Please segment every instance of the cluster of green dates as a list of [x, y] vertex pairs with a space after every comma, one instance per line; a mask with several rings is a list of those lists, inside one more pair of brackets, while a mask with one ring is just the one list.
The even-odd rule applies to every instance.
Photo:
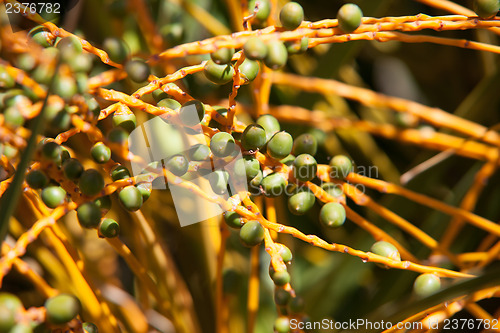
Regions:
[[[51, 101], [44, 109], [44, 119], [47, 134], [54, 136], [61, 132], [69, 129], [71, 125], [71, 115], [81, 110], [82, 98], [88, 112], [87, 116], [91, 118], [99, 116], [100, 108], [95, 98], [88, 93], [88, 77], [97, 73], [111, 68], [98, 62], [95, 55], [83, 51], [82, 44], [78, 38], [71, 36], [62, 38], [58, 37], [54, 39], [43, 26], [38, 26], [29, 31], [30, 41], [44, 48], [38, 57], [28, 52], [16, 54], [12, 61], [15, 66], [25, 72], [40, 85], [46, 89], [50, 88], [50, 92], [61, 97], [63, 101]], [[34, 103], [40, 101], [39, 97], [29, 88], [17, 85], [13, 77], [9, 74], [4, 65], [0, 65], [0, 109], [4, 115], [6, 125], [15, 128], [23, 126], [26, 121], [21, 110]], [[109, 38], [103, 41], [103, 47], [112, 61], [123, 65], [129, 79], [137, 83], [142, 83], [147, 80], [151, 72], [150, 67], [141, 59], [131, 58], [128, 47], [122, 40], [115, 38]], [[110, 133], [112, 139], [119, 141], [123, 140], [123, 133]], [[61, 64], [56, 67], [50, 59], [54, 60]], [[59, 69], [55, 73], [55, 68]]]
[[103, 48], [107, 53], [110, 59], [115, 63], [124, 64], [124, 68], [128, 76], [133, 82], [138, 83], [144, 83], [148, 78], [151, 73], [151, 70], [148, 64], [143, 60], [139, 58], [131, 58], [129, 48], [123, 40], [117, 38], [111, 37], [105, 39], [103, 43]]
[[[77, 112], [82, 102], [86, 105], [89, 112], [99, 113], [97, 101], [88, 92], [88, 77], [94, 65], [94, 56], [83, 52], [81, 41], [74, 37], [56, 38], [53, 44], [45, 30], [39, 26], [30, 31], [31, 43], [41, 44], [44, 48], [38, 57], [28, 52], [16, 55], [12, 62], [14, 66], [26, 72], [29, 77], [46, 89], [50, 88], [51, 93], [59, 96], [62, 100], [51, 100], [44, 109], [43, 114], [47, 135], [55, 135], [70, 128], [71, 124], [71, 115]], [[2, 64], [0, 70], [0, 88], [4, 88], [0, 94], [0, 108], [4, 114], [5, 124], [14, 129], [24, 125], [28, 120], [22, 110], [26, 110], [36, 102], [41, 102], [40, 96], [36, 95], [34, 91], [24, 85], [18, 85]], [[59, 62], [60, 66], [54, 66], [54, 61]], [[59, 69], [55, 73], [55, 68]]]
[[289, 320], [288, 315], [296, 316], [302, 313], [304, 309], [304, 300], [299, 296], [292, 296], [290, 292], [283, 288], [276, 286], [274, 294], [274, 301], [277, 306], [279, 311], [282, 315], [275, 320], [274, 327], [275, 332], [284, 333], [290, 332], [290, 324]]
[[[251, 82], [257, 77], [260, 68], [259, 61], [263, 61], [266, 66], [274, 70], [282, 68], [286, 63], [289, 55], [301, 53], [305, 52], [308, 47], [308, 38], [305, 37], [297, 41], [291, 41], [283, 42], [279, 40], [273, 40], [266, 43], [260, 38], [256, 37], [252, 37], [247, 40], [242, 49], [246, 59], [239, 65], [238, 70], [242, 79], [244, 84]], [[204, 74], [210, 81], [216, 84], [225, 84], [231, 81], [234, 75], [234, 68], [231, 62], [235, 52], [235, 48], [221, 48], [211, 54], [211, 59], [207, 61], [204, 67]], [[304, 18], [304, 13], [302, 8], [298, 3], [292, 2], [284, 6], [280, 13], [280, 19], [282, 24], [285, 29], [292, 30], [296, 29], [302, 22]], [[254, 22], [261, 27], [267, 19], [270, 13], [270, 4], [268, 0], [249, 1], [249, 9], [252, 14], [255, 9]]]
[[[307, 133], [300, 135], [294, 140], [292, 136], [285, 131], [281, 131], [280, 125], [277, 119], [271, 115], [267, 114], [259, 117], [255, 123], [247, 126], [241, 135], [240, 142], [243, 149], [243, 158], [249, 191], [252, 195], [257, 196], [262, 194], [268, 197], [288, 196], [288, 207], [291, 213], [298, 215], [306, 214], [315, 204], [316, 198], [310, 189], [304, 183], [315, 179], [317, 172], [317, 162], [314, 156], [317, 151], [317, 141], [314, 135]], [[329, 202], [323, 206], [320, 212], [320, 222], [327, 227], [338, 227], [344, 223], [346, 216], [345, 208], [338, 202]], [[337, 179], [342, 180], [353, 170], [352, 161], [347, 157], [342, 155], [338, 155], [330, 160], [330, 175]], [[285, 165], [292, 170], [289, 174], [292, 181], [287, 183], [286, 170], [276, 170], [262, 169], [259, 161], [254, 154], [258, 151], [264, 153], [269, 157]], [[228, 143], [234, 144], [235, 140], [229, 133], [221, 132], [213, 136], [210, 143], [210, 147], [214, 153], [222, 147], [226, 147]], [[339, 183], [324, 183], [320, 186], [327, 194], [339, 200], [344, 195]], [[241, 225], [229, 223], [231, 227], [241, 227]], [[245, 244], [252, 243], [244, 240]]]
[[[44, 304], [45, 321], [41, 322], [30, 319], [21, 313], [26, 313], [23, 305], [20, 299], [16, 295], [4, 292], [0, 294], [0, 333], [44, 333], [51, 332], [51, 328], [62, 328], [69, 322], [76, 318], [80, 311], [81, 307], [80, 301], [75, 296], [68, 294], [59, 294], [47, 299]], [[84, 333], [98, 333], [97, 327], [93, 323], [85, 322], [81, 325]]]
[[[419, 297], [426, 297], [431, 295], [435, 293], [440, 290], [441, 286], [441, 282], [439, 277], [435, 274], [431, 273], [425, 273], [418, 276], [415, 281], [413, 287], [415, 294]], [[399, 252], [396, 247], [392, 244], [388, 242], [384, 241], [378, 241], [372, 245], [370, 250], [375, 254], [385, 257], [389, 258], [396, 261], [401, 261], [401, 257]], [[389, 268], [384, 265], [378, 265], [384, 268]]]
[[[268, 67], [273, 70], [278, 70], [287, 64], [288, 56], [305, 52], [308, 48], [309, 41], [309, 37], [303, 37], [298, 40], [282, 41], [278, 39], [272, 40], [265, 42], [261, 37], [250, 37], [243, 46], [242, 50], [245, 56], [245, 60], [239, 65], [238, 70], [242, 79], [244, 84], [251, 82], [257, 77], [260, 68], [259, 61], [261, 61]], [[232, 81], [234, 74], [234, 65], [232, 62], [235, 52], [235, 48], [220, 48], [211, 54], [211, 59], [207, 61], [204, 67], [204, 74], [211, 82], [221, 85]], [[363, 13], [357, 5], [353, 4], [347, 4], [342, 6], [338, 13], [339, 28], [346, 33], [352, 32], [360, 26]], [[281, 10], [279, 14], [280, 23], [285, 30], [295, 30], [300, 26], [304, 19], [304, 12], [302, 6], [295, 2], [288, 2]], [[253, 20], [258, 26], [263, 26], [270, 13], [270, 4], [268, 0], [249, 1], [249, 11], [254, 14]]]
[[[115, 237], [119, 234], [120, 226], [115, 220], [108, 218], [101, 219], [111, 208], [111, 196], [103, 195], [99, 196], [105, 185], [105, 180], [101, 173], [95, 168], [85, 169], [80, 161], [72, 157], [67, 149], [53, 141], [43, 140], [38, 150], [41, 161], [57, 170], [57, 174], [61, 175], [66, 179], [54, 179], [49, 177], [46, 171], [39, 169], [30, 170], [26, 176], [26, 182], [32, 189], [40, 191], [40, 197], [47, 207], [53, 209], [68, 201], [68, 195], [60, 184], [66, 182], [66, 186], [76, 193], [81, 193], [84, 198], [96, 198], [80, 205], [77, 210], [78, 221], [82, 227], [91, 229], [96, 228], [101, 237]], [[118, 195], [119, 200], [124, 207], [131, 211], [139, 209], [144, 201], [149, 197], [152, 190], [142, 183], [135, 186], [127, 186], [121, 189]], [[96, 163], [104, 163], [110, 159], [110, 150], [102, 142], [94, 145], [90, 150], [90, 154]], [[110, 176], [114, 181], [130, 177], [130, 174], [126, 168], [118, 164], [111, 169]]]
[[[77, 217], [82, 227], [98, 230], [99, 237], [116, 237], [119, 233], [120, 227], [117, 221], [109, 218], [100, 218], [111, 209], [111, 197], [101, 194], [105, 184], [105, 179], [98, 169], [92, 168], [85, 169], [81, 162], [76, 158], [71, 157], [70, 152], [63, 146], [49, 139], [45, 139], [38, 145], [39, 158], [45, 163], [56, 168], [65, 179], [75, 185], [71, 190], [82, 194], [85, 198], [94, 199], [80, 205], [77, 211]], [[112, 153], [109, 145], [125, 145], [130, 133], [135, 129], [137, 122], [135, 115], [129, 111], [116, 111], [112, 117], [112, 128], [108, 131], [106, 139], [95, 143], [89, 150], [90, 156], [94, 163], [105, 166], [111, 163]], [[26, 177], [27, 184], [33, 189], [40, 190], [40, 195], [42, 200], [48, 208], [55, 208], [69, 200], [66, 192], [61, 185], [62, 179], [51, 179], [43, 169], [35, 169], [29, 171]], [[141, 183], [134, 185], [128, 185], [118, 190], [118, 198], [123, 207], [130, 211], [137, 211], [150, 196], [152, 190], [151, 183]], [[113, 182], [131, 177], [129, 170], [120, 164], [116, 164], [111, 167], [109, 176]], [[88, 103], [92, 106], [92, 117], [99, 115], [100, 108], [96, 101]], [[50, 103], [47, 108], [51, 107]]]

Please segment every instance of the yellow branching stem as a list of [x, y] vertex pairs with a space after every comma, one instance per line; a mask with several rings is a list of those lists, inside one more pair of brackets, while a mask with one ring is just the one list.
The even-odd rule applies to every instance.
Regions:
[[253, 247], [251, 250], [250, 270], [250, 274], [248, 288], [248, 294], [247, 309], [248, 313], [247, 320], [247, 332], [250, 333], [254, 332], [259, 304], [259, 289], [260, 285], [259, 272], [259, 247]]
[[351, 120], [344, 118], [334, 118], [326, 116], [324, 112], [304, 109], [299, 107], [285, 105], [287, 106], [271, 106], [270, 109], [271, 114], [283, 121], [294, 123], [307, 123], [318, 127], [326, 131], [346, 129], [354, 129], [365, 132], [385, 138], [419, 146], [424, 148], [442, 151], [450, 151], [458, 155], [480, 160], [494, 160], [498, 150], [495, 148], [476, 141], [435, 131], [422, 129], [404, 128], [399, 128], [393, 125], [385, 123], [381, 124], [363, 120]]
[[427, 206], [453, 216], [458, 216], [477, 227], [487, 231], [500, 237], [500, 227], [496, 224], [484, 218], [462, 209], [450, 206], [440, 201], [418, 193], [413, 192], [397, 185], [388, 183], [380, 180], [371, 179], [355, 173], [351, 173], [347, 178], [348, 181], [359, 184], [362, 184], [366, 186], [377, 190], [383, 193], [391, 193], [403, 196], [413, 201]]
[[[467, 211], [473, 211], [474, 207], [475, 207], [480, 194], [486, 185], [488, 180], [497, 169], [497, 161], [493, 160], [492, 161], [486, 162], [480, 170], [476, 173], [474, 182], [464, 197], [461, 203], [460, 208]], [[451, 221], [440, 242], [441, 246], [445, 248], [449, 247], [464, 225], [464, 218], [454, 217]]]
[[357, 87], [339, 82], [340, 81], [314, 78], [308, 78], [296, 75], [283, 73], [275, 73], [273, 77], [273, 83], [281, 85], [286, 85], [306, 91], [327, 94], [333, 94], [359, 102], [359, 103], [373, 107], [385, 107], [400, 112], [408, 113], [433, 125], [440, 128], [448, 128], [470, 137], [496, 146], [500, 146], [500, 135], [496, 132], [476, 123], [453, 115], [437, 108], [430, 107], [411, 101], [400, 98], [387, 96], [365, 88]]

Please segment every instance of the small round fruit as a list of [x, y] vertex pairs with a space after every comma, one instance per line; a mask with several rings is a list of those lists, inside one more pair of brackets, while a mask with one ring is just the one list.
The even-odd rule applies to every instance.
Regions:
[[274, 271], [274, 268], [270, 274], [271, 278], [276, 286], [284, 286], [288, 283], [290, 282], [290, 276], [288, 272], [286, 270], [282, 271]]
[[42, 170], [32, 170], [27, 174], [26, 179], [27, 184], [33, 189], [39, 189], [43, 188], [48, 185], [49, 181], [49, 179]]
[[165, 92], [160, 88], [155, 90], [152, 93], [152, 95], [155, 101], [158, 102], [162, 100], [163, 99], [171, 98], [171, 96], [167, 93]]
[[135, 186], [127, 186], [120, 191], [118, 196], [120, 201], [125, 208], [130, 211], [136, 211], [142, 207], [143, 201], [141, 193]]
[[216, 84], [221, 85], [225, 84], [231, 81], [233, 77], [234, 73], [234, 67], [230, 64], [217, 64], [212, 60], [208, 60], [205, 65], [203, 70], [205, 75], [207, 79]]
[[111, 156], [111, 151], [109, 147], [107, 147], [104, 143], [100, 142], [98, 142], [92, 147], [90, 152], [93, 159], [96, 163], [98, 163], [102, 164], [106, 163], [110, 160]]
[[84, 333], [98, 333], [98, 329], [96, 325], [92, 323], [88, 322], [84, 322], [83, 324], [82, 322], [82, 327], [84, 331]]
[[306, 190], [306, 191], [299, 192], [291, 196], [288, 200], [288, 207], [291, 213], [295, 215], [303, 215], [313, 207], [315, 202], [315, 195], [311, 192]]
[[260, 68], [258, 61], [253, 60], [246, 58], [240, 65], [238, 68], [240, 75], [240, 76], [244, 81], [243, 85], [244, 84], [246, 84], [254, 80], [257, 76], [259, 72]]
[[18, 149], [8, 144], [0, 144], [0, 148], [3, 148], [3, 154], [8, 158], [14, 158], [18, 153], [19, 152]]
[[301, 5], [295, 2], [289, 2], [282, 8], [279, 14], [279, 18], [282, 25], [285, 29], [289, 30], [293, 30], [299, 27], [302, 22], [304, 18], [304, 13], [303, 9]]
[[252, 195], [257, 195], [261, 194], [260, 186], [263, 179], [263, 175], [262, 171], [259, 170], [257, 175], [255, 177], [248, 181], [248, 189]]
[[94, 202], [101, 210], [102, 210], [104, 214], [108, 212], [112, 205], [112, 202], [110, 196], [108, 195], [97, 198]]
[[347, 156], [343, 155], [335, 155], [331, 160], [329, 166], [330, 164], [330, 177], [340, 179], [345, 179], [353, 170], [352, 162]]
[[94, 196], [100, 193], [103, 188], [105, 184], [103, 176], [95, 169], [89, 169], [84, 171], [80, 177], [79, 181], [79, 185], [81, 192], [85, 195], [90, 196]]
[[320, 211], [320, 222], [324, 225], [328, 227], [338, 227], [344, 224], [346, 218], [346, 214], [345, 209], [341, 204], [333, 202], [329, 202], [322, 207]]
[[49, 36], [49, 32], [42, 26], [40, 25], [35, 27], [29, 31], [29, 35], [31, 36], [32, 40], [43, 47], [50, 47], [51, 45]]
[[168, 170], [178, 177], [183, 176], [188, 170], [189, 166], [189, 162], [185, 156], [181, 154], [177, 154], [172, 156], [167, 160], [165, 164]]
[[258, 6], [257, 12], [254, 18], [255, 22], [260, 24], [265, 22], [269, 16], [270, 14], [271, 8], [270, 4], [268, 0], [250, 0], [248, 3], [248, 8], [251, 15], [254, 11], [256, 6]]
[[140, 60], [132, 60], [127, 62], [125, 66], [125, 70], [131, 80], [137, 83], [140, 83], [146, 81], [149, 76], [151, 72], [149, 67], [144, 61]]
[[274, 294], [274, 300], [276, 305], [282, 306], [286, 306], [290, 300], [291, 298], [291, 293], [286, 290], [282, 288], [276, 288]]
[[[13, 327], [9, 332], [10, 333], [34, 333], [32, 332], [38, 333], [40, 332], [40, 328], [44, 327], [44, 324], [40, 324], [37, 326], [36, 322], [31, 321], [27, 323], [20, 323]], [[42, 332], [47, 333], [47, 330]]]
[[294, 176], [297, 180], [305, 182], [312, 180], [316, 176], [317, 168], [317, 163], [315, 159], [311, 155], [307, 154], [298, 155], [293, 163], [293, 172]]
[[32, 54], [28, 53], [24, 53], [19, 55], [18, 56], [16, 60], [15, 59], [17, 67], [25, 71], [30, 71], [34, 69], [37, 63], [36, 59]]
[[120, 127], [130, 133], [131, 132], [136, 128], [137, 124], [137, 122], [135, 114], [131, 112], [116, 112], [113, 114], [112, 121], [114, 126], [116, 127]]
[[221, 48], [216, 51], [212, 53], [211, 54], [211, 58], [213, 62], [220, 65], [221, 64], [226, 64], [230, 63], [235, 52], [235, 48]]
[[495, 16], [498, 12], [500, 8], [500, 1], [498, 0], [474, 0], [473, 7], [474, 10], [479, 17], [484, 18], [491, 18]]
[[141, 194], [143, 199], [143, 203], [147, 201], [150, 197], [152, 192], [152, 184], [150, 183], [141, 183], [136, 185], [137, 189], [139, 190]]
[[[31, 74], [31, 76], [36, 82], [41, 83], [47, 85], [49, 84], [51, 79], [54, 75], [54, 71], [53, 67], [43, 63], [41, 64], [35, 68]], [[43, 57], [44, 53], [42, 53]]]
[[75, 73], [75, 77], [77, 88], [77, 92], [81, 94], [83, 94], [87, 92], [88, 90], [88, 78], [87, 74], [83, 73]]
[[73, 58], [68, 61], [68, 63], [73, 71], [77, 73], [89, 73], [92, 68], [93, 64], [93, 60], [91, 55], [86, 53], [80, 53], [82, 54], [78, 54]]
[[441, 287], [440, 278], [434, 274], [430, 273], [426, 273], [418, 276], [415, 281], [413, 287], [416, 294], [420, 297], [424, 297], [429, 296], [437, 292]]
[[8, 333], [14, 327], [15, 323], [15, 313], [10, 311], [5, 305], [0, 305], [0, 332], [3, 333]]
[[64, 99], [68, 100], [72, 97], [77, 94], [77, 86], [74, 77], [70, 76], [64, 76], [59, 74], [55, 78], [53, 82], [53, 88], [54, 92]]
[[23, 306], [23, 305], [21, 301], [16, 295], [6, 292], [0, 292], [0, 306], [5, 306], [11, 313], [15, 313], [19, 311]]
[[[25, 120], [22, 114], [19, 109], [15, 106], [11, 106], [4, 110], [4, 120], [6, 124], [14, 128], [16, 128], [24, 125], [25, 121]], [[1, 78], [0, 79], [0, 87], [1, 85]], [[1, 77], [1, 73], [0, 76]]]
[[179, 116], [183, 124], [190, 127], [197, 125], [202, 121], [205, 115], [205, 108], [202, 102], [196, 100], [192, 100], [183, 104], [179, 111]]
[[240, 239], [243, 244], [248, 247], [252, 247], [261, 243], [264, 239], [264, 229], [258, 221], [252, 220], [245, 223], [241, 228], [239, 233]]
[[266, 45], [263, 40], [257, 37], [252, 37], [247, 40], [243, 46], [243, 51], [246, 57], [251, 60], [263, 60], [267, 55], [268, 49]]
[[68, 111], [69, 111], [69, 107], [60, 108], [57, 106], [54, 107], [48, 106], [45, 111], [44, 115], [47, 120], [49, 126], [52, 131], [52, 128], [59, 130], [64, 130], [68, 129], [71, 123], [71, 116]]
[[131, 175], [130, 174], [129, 170], [124, 166], [119, 164], [119, 165], [114, 166], [111, 170], [110, 174], [113, 181], [121, 180], [123, 179], [130, 178]]
[[288, 57], [288, 53], [286, 48], [283, 42], [279, 40], [275, 40], [268, 43], [268, 50], [267, 55], [264, 60], [265, 65], [270, 68], [274, 70], [280, 69], [286, 64]]
[[229, 174], [227, 171], [223, 170], [215, 170], [215, 171], [210, 174], [209, 173], [208, 179], [214, 193], [221, 195], [226, 193], [229, 179]]
[[257, 124], [251, 124], [245, 128], [244, 132], [243, 132], [241, 141], [242, 145], [245, 150], [256, 150], [262, 148], [266, 143], [266, 133], [263, 127]]
[[288, 155], [288, 156], [280, 160], [280, 163], [282, 163], [290, 167], [292, 166], [294, 161], [295, 161], [295, 156], [291, 154]]
[[64, 203], [66, 198], [66, 192], [65, 190], [58, 186], [48, 186], [42, 190], [41, 195], [42, 200], [47, 207], [51, 208], [55, 208], [60, 205]]
[[254, 157], [250, 155], [244, 155], [243, 158], [245, 169], [247, 179], [250, 180], [257, 176], [261, 170], [260, 169], [260, 164], [258, 160]]
[[0, 69], [0, 87], [3, 88], [9, 89], [14, 87], [16, 83], [15, 82], [14, 78], [6, 71], [5, 67], [1, 66]]
[[175, 99], [169, 98], [165, 98], [157, 102], [157, 106], [160, 107], [162, 107], [174, 110], [181, 108], [181, 104], [177, 101]]
[[98, 226], [98, 232], [101, 237], [109, 238], [113, 238], [118, 236], [120, 232], [120, 226], [118, 222], [113, 219], [108, 218], [104, 218]]
[[107, 136], [108, 140], [113, 143], [119, 144], [123, 144], [128, 141], [129, 133], [122, 128], [121, 127], [117, 127], [110, 130]]
[[266, 133], [266, 138], [268, 142], [276, 133], [280, 131], [280, 126], [279, 122], [274, 116], [267, 114], [261, 116], [257, 119], [256, 123], [260, 125], [265, 129]]
[[290, 322], [288, 318], [283, 316], [276, 319], [274, 325], [274, 330], [278, 333], [286, 333], [290, 332]]
[[232, 174], [235, 181], [234, 185], [236, 186], [236, 184], [243, 185], [243, 179], [248, 180], [246, 167], [247, 168], [245, 159], [237, 157], [239, 158], [234, 159], [232, 163], [228, 166], [227, 170]]
[[363, 16], [361, 9], [355, 4], [349, 3], [343, 5], [339, 10], [337, 16], [338, 21], [338, 25], [341, 30], [346, 33], [350, 33], [354, 31], [361, 25], [361, 21]]
[[96, 99], [92, 97], [86, 96], [85, 98], [85, 102], [87, 106], [89, 111], [93, 114], [93, 116], [97, 118], [99, 116], [101, 109], [99, 104]]
[[293, 145], [293, 140], [292, 136], [288, 133], [284, 131], [277, 133], [271, 138], [267, 144], [267, 152], [270, 157], [277, 159], [282, 159], [286, 157], [291, 153]]
[[307, 51], [309, 42], [309, 38], [307, 37], [302, 37], [300, 40], [286, 41], [285, 44], [286, 47], [289, 55], [301, 54]]
[[80, 161], [74, 158], [68, 158], [63, 164], [63, 171], [65, 176], [69, 179], [74, 181], [78, 179], [82, 174], [84, 170], [83, 166]]
[[12, 327], [12, 329], [7, 333], [33, 333], [32, 323], [19, 323]]
[[242, 226], [242, 222], [241, 217], [238, 213], [231, 211], [227, 211], [226, 213], [225, 211], [224, 217], [225, 223], [230, 227], [234, 229], [240, 229]]
[[55, 163], [59, 163], [61, 162], [61, 158], [62, 150], [61, 146], [55, 142], [50, 141], [43, 144], [41, 151], [43, 157]]
[[71, 158], [71, 155], [69, 151], [63, 146], [62, 145], [62, 148], [61, 159], [63, 165], [67, 160]]
[[321, 185], [321, 188], [327, 193], [333, 197], [339, 197], [343, 195], [343, 190], [341, 185], [333, 183], [325, 183]]
[[290, 250], [286, 245], [278, 243], [275, 243], [275, 247], [276, 247], [278, 252], [282, 258], [285, 263], [291, 262], [293, 258], [293, 256]]
[[213, 154], [218, 157], [225, 157], [231, 155], [235, 150], [236, 146], [235, 141], [232, 135], [226, 132], [219, 132], [212, 136], [210, 143], [210, 148]]
[[127, 59], [129, 52], [128, 48], [124, 41], [116, 38], [108, 38], [104, 40], [103, 47], [112, 61], [118, 63], [122, 63]]
[[77, 212], [77, 217], [80, 224], [83, 228], [91, 229], [95, 228], [99, 225], [101, 218], [101, 210], [99, 206], [94, 202], [86, 202], [78, 207]]
[[284, 193], [286, 189], [286, 181], [284, 177], [281, 173], [273, 173], [266, 176], [262, 181], [260, 185], [264, 193], [268, 197], [277, 197]]
[[292, 153], [296, 156], [300, 155], [301, 154], [309, 154], [313, 156], [316, 154], [317, 150], [317, 141], [315, 137], [311, 134], [307, 133], [299, 136], [295, 139], [293, 144]]
[[82, 53], [83, 49], [82, 45], [80, 41], [77, 37], [73, 36], [69, 36], [63, 38], [58, 41], [55, 45], [60, 51], [61, 58], [66, 62], [70, 61], [78, 55]]
[[188, 154], [189, 160], [194, 161], [207, 161], [210, 157], [210, 149], [207, 145], [203, 144], [196, 144], [189, 150]]
[[402, 260], [401, 259], [400, 254], [396, 247], [392, 244], [388, 242], [384, 241], [379, 241], [375, 243], [371, 247], [370, 251], [374, 253], [381, 256], [389, 258], [398, 261]]
[[50, 298], [45, 302], [44, 306], [46, 310], [46, 317], [49, 322], [53, 324], [59, 325], [64, 324], [70, 321], [75, 318], [78, 314], [81, 306], [79, 300], [75, 296], [67, 294], [60, 294]]

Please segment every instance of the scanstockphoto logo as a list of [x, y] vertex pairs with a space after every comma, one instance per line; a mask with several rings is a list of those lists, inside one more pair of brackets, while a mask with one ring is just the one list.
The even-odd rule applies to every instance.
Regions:
[[153, 189], [164, 190], [168, 188], [171, 192], [174, 204], [181, 226], [191, 225], [219, 215], [224, 212], [220, 206], [194, 193], [181, 185], [183, 181], [188, 181], [196, 185], [210, 197], [220, 197], [226, 200], [231, 196], [248, 190], [244, 163], [240, 147], [233, 142], [224, 143], [222, 152], [218, 151], [217, 154], [210, 154], [209, 144], [200, 124], [204, 115], [204, 108], [202, 103], [198, 101], [191, 101], [183, 105], [175, 115], [169, 114], [158, 116], [142, 124], [132, 131], [128, 140], [130, 153], [139, 157], [149, 165], [132, 161], [131, 168], [134, 176], [148, 173], [154, 170], [155, 174], [163, 175], [163, 169], [168, 170], [178, 177], [173, 180], [166, 177], [157, 177], [152, 184]]
[[[48, 21], [57, 24], [62, 24], [69, 13], [77, 4], [79, 0], [34, 0], [30, 1], [22, 0], [18, 1], [6, 0], [1, 2], [0, 9], [3, 12], [2, 17], [3, 23], [8, 23], [12, 29], [13, 32], [28, 31], [36, 25], [33, 20], [26, 18], [31, 15], [39, 15], [44, 21]], [[9, 22], [5, 22], [6, 19]]]

